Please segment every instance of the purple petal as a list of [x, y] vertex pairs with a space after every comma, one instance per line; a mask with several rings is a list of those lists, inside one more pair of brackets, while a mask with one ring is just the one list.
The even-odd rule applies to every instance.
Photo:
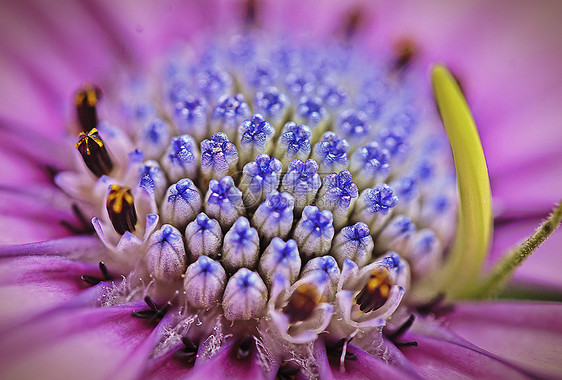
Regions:
[[[153, 344], [153, 336], [150, 335], [153, 328], [147, 321], [131, 317], [131, 312], [143, 307], [140, 303], [100, 308], [82, 308], [69, 310], [47, 317], [25, 327], [4, 334], [0, 346], [1, 359], [0, 366], [0, 378], [27, 378], [44, 377], [46, 373], [51, 378], [107, 378], [120, 366], [119, 370], [137, 369], [138, 364], [144, 364], [142, 360], [131, 367], [127, 365], [127, 359], [142, 359], [138, 357], [131, 357], [137, 350], [144, 351], [147, 343]], [[136, 373], [121, 374], [119, 378], [135, 378]]]
[[99, 259], [103, 256], [104, 250], [103, 246], [96, 236], [73, 236], [59, 239], [19, 245], [4, 245], [0, 246], [0, 258], [20, 256], [58, 256], [56, 255], [94, 261]]
[[488, 303], [465, 303], [456, 305], [454, 312], [447, 316], [448, 327], [461, 337], [474, 344], [520, 367], [544, 376], [559, 377], [562, 372], [562, 326], [560, 322], [562, 318], [562, 305], [553, 303], [513, 302], [492, 302]]
[[189, 379], [266, 379], [266, 376], [258, 363], [258, 356], [254, 348], [250, 352], [249, 358], [243, 359], [237, 359], [238, 346], [231, 342], [223, 345], [219, 351], [210, 359], [202, 363], [196, 360], [196, 365], [194, 369], [190, 374]]
[[[452, 343], [426, 336], [410, 333], [404, 336], [407, 340], [415, 340], [419, 343], [417, 347], [403, 347], [404, 354], [422, 378], [436, 378], [440, 379], [451, 378], [494, 378], [527, 379], [528, 376], [509, 366], [483, 353]], [[476, 329], [473, 333], [477, 333]]]
[[319, 377], [323, 379], [380, 379], [397, 378], [404, 379], [415, 378], [414, 376], [364, 351], [358, 347], [350, 343], [347, 347], [347, 352], [355, 354], [357, 356], [356, 360], [345, 360], [345, 372], [340, 371], [340, 357], [329, 357], [326, 353], [325, 343], [320, 339], [316, 342], [314, 353], [319, 372]]
[[4, 258], [0, 260], [0, 319], [3, 323], [29, 317], [53, 307], [63, 305], [92, 286], [80, 279], [84, 274], [100, 278], [101, 274], [97, 264], [80, 262], [60, 257], [30, 256], [24, 257]]

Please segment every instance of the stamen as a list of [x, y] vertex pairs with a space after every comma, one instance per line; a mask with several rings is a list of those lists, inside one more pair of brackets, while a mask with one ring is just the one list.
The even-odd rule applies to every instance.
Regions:
[[284, 132], [277, 141], [277, 146], [275, 156], [280, 157], [284, 168], [287, 168], [290, 162], [295, 159], [304, 160], [308, 159], [311, 152], [311, 145], [310, 141], [311, 137], [311, 130], [305, 125], [298, 125], [293, 122], [285, 123]]
[[76, 92], [74, 99], [74, 104], [76, 108], [78, 120], [84, 132], [88, 132], [97, 127], [99, 122], [96, 107], [101, 97], [101, 89], [94, 85], [88, 85]]
[[197, 356], [198, 348], [198, 344], [194, 343], [190, 338], [184, 336], [180, 339], [185, 346], [178, 350], [173, 354], [173, 357], [187, 364], [193, 364]]
[[331, 253], [336, 259], [342, 269], [345, 259], [349, 259], [353, 261], [360, 267], [367, 263], [371, 258], [374, 246], [373, 240], [370, 234], [369, 228], [365, 223], [359, 222], [355, 224], [356, 225], [344, 227], [336, 236], [333, 243]]
[[107, 199], [106, 206], [110, 219], [116, 231], [122, 235], [127, 231], [131, 232], [135, 231], [135, 226], [137, 222], [137, 216], [135, 208], [133, 196], [129, 187], [112, 184], [110, 187]]
[[267, 194], [277, 190], [280, 181], [282, 166], [281, 162], [276, 158], [271, 158], [265, 154], [260, 154], [255, 159], [244, 166], [242, 178], [240, 182], [240, 188], [244, 195], [244, 202], [247, 207], [252, 208], [256, 207], [265, 199]]
[[96, 285], [103, 281], [107, 281], [112, 279], [109, 275], [108, 271], [104, 262], [99, 262], [99, 268], [102, 274], [102, 278], [101, 279], [93, 276], [87, 275], [82, 275], [81, 278], [82, 280], [91, 285]]
[[393, 342], [395, 346], [400, 347], [418, 346], [418, 341], [409, 341], [405, 342], [397, 341], [397, 339], [401, 337], [413, 324], [415, 320], [415, 314], [410, 314], [409, 318], [394, 332], [386, 335], [387, 339]]
[[293, 361], [284, 360], [280, 365], [276, 376], [275, 380], [295, 380], [300, 371], [300, 367]]
[[[328, 356], [334, 357], [340, 359], [344, 351], [344, 347], [346, 348], [349, 342], [347, 338], [343, 338], [335, 342], [326, 345], [326, 352]], [[346, 350], [344, 360], [349, 360], [353, 361], [357, 360], [357, 355]]]
[[355, 301], [362, 312], [367, 313], [376, 310], [385, 304], [388, 299], [393, 282], [390, 276], [390, 271], [386, 268], [378, 268], [372, 272], [370, 278], [362, 290], [356, 297]]
[[170, 305], [168, 303], [161, 307], [160, 307], [154, 302], [150, 296], [145, 296], [144, 299], [145, 303], [149, 306], [149, 309], [145, 309], [137, 311], [133, 311], [131, 315], [136, 318], [142, 319], [146, 319], [152, 321], [157, 322], [163, 318], [167, 312]]
[[320, 301], [320, 295], [313, 284], [304, 283], [298, 287], [292, 294], [289, 299], [287, 305], [283, 307], [282, 312], [289, 316], [289, 323], [293, 324], [300, 321], [303, 321], [309, 318]]
[[238, 349], [236, 353], [236, 358], [240, 360], [246, 359], [249, 357], [253, 347], [255, 346], [255, 340], [253, 336], [249, 335], [245, 337], [238, 343]]
[[348, 216], [352, 209], [358, 195], [358, 187], [351, 181], [352, 177], [350, 172], [344, 169], [338, 173], [332, 173], [327, 175], [324, 179], [322, 188], [320, 189], [317, 204], [319, 208], [332, 211], [334, 219], [334, 227], [338, 229], [342, 228], [348, 221]]
[[109, 174], [113, 168], [113, 163], [109, 155], [104, 143], [100, 137], [96, 128], [92, 128], [88, 133], [80, 132], [79, 139], [75, 146], [75, 147], [80, 153], [86, 165], [91, 172], [98, 177]]

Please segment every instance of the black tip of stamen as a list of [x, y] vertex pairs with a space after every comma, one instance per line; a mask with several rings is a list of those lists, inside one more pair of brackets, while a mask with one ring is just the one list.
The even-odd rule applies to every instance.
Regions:
[[87, 132], [96, 127], [99, 122], [96, 108], [101, 96], [101, 89], [94, 85], [88, 85], [77, 91], [74, 98], [74, 104], [76, 108], [78, 120], [84, 132]]
[[418, 342], [416, 341], [410, 341], [406, 342], [394, 342], [395, 346], [400, 347], [416, 347], [418, 346]]
[[434, 314], [435, 315], [443, 315], [453, 311], [454, 309], [454, 305], [450, 304], [443, 305], [444, 300], [445, 302], [446, 294], [444, 293], [439, 293], [431, 300], [425, 304], [420, 305], [416, 307], [416, 310], [419, 314], [424, 315]]
[[111, 278], [105, 265], [104, 262], [99, 262], [99, 268], [102, 274], [102, 278], [98, 278], [93, 276], [87, 275], [83, 275], [82, 274], [81, 279], [87, 283], [94, 286], [98, 284], [103, 281], [107, 281], [112, 279]]
[[245, 337], [238, 343], [238, 349], [236, 355], [237, 359], [247, 359], [249, 356], [251, 352], [252, 348], [255, 343], [253, 336], [249, 335]]
[[81, 155], [86, 165], [91, 172], [98, 177], [109, 174], [113, 168], [113, 163], [106, 148], [104, 143], [98, 133], [97, 129], [93, 128], [87, 133], [80, 133], [78, 142], [75, 146]]
[[366, 23], [366, 14], [364, 9], [360, 7], [356, 7], [351, 9], [345, 17], [339, 29], [340, 29], [339, 33], [343, 38], [344, 40], [349, 41], [363, 28]]
[[149, 309], [146, 309], [132, 312], [131, 315], [136, 318], [157, 321], [161, 320], [165, 315], [168, 310], [168, 304], [166, 304], [162, 307], [158, 307], [158, 305], [153, 301], [151, 297], [145, 295], [144, 301], [149, 307]]
[[290, 361], [284, 360], [280, 365], [277, 373], [275, 379], [278, 380], [296, 380], [296, 375], [300, 372], [300, 368], [295, 361]]
[[89, 284], [94, 286], [100, 283], [102, 280], [98, 278], [88, 275], [82, 275], [81, 278], [84, 281]]
[[395, 70], [401, 70], [407, 67], [413, 60], [417, 54], [417, 49], [416, 45], [412, 40], [408, 39], [403, 40], [398, 42], [394, 49], [395, 53], [394, 55], [393, 66]]
[[[351, 340], [347, 340], [347, 338], [343, 338], [335, 342], [326, 345], [326, 351], [327, 355], [338, 358], [341, 358], [342, 353], [344, 345], [347, 341], [348, 344]], [[357, 360], [357, 354], [353, 353], [346, 350], [345, 357], [344, 359], [353, 361]]]
[[258, 15], [258, 1], [256, 0], [246, 0], [243, 4], [243, 14], [245, 25], [250, 26], [256, 26], [258, 22], [257, 13]]
[[414, 314], [410, 314], [409, 318], [394, 332], [388, 335], [387, 338], [393, 341], [403, 335], [413, 324], [415, 320], [415, 316]]
[[197, 356], [198, 349], [198, 345], [196, 344], [189, 338], [185, 336], [181, 338], [184, 347], [176, 351], [173, 355], [173, 357], [187, 364], [193, 364]]

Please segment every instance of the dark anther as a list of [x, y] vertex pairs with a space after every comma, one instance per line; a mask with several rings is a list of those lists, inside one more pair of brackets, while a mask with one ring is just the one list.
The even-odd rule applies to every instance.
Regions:
[[99, 262], [99, 268], [102, 274], [102, 278], [100, 278], [88, 275], [82, 275], [81, 278], [82, 280], [91, 285], [96, 285], [103, 281], [107, 281], [112, 279], [111, 278], [109, 274], [106, 266], [103, 262]]
[[297, 363], [293, 361], [289, 361], [285, 360], [280, 364], [275, 380], [292, 380], [296, 379], [297, 374], [300, 372], [300, 368]]
[[238, 349], [236, 355], [237, 359], [244, 359], [248, 358], [251, 352], [252, 348], [255, 343], [253, 336], [249, 335], [245, 337], [238, 343]]
[[318, 291], [317, 291], [315, 286], [306, 283], [299, 286], [292, 294], [287, 304], [282, 310], [285, 314], [289, 316], [289, 322], [294, 323], [299, 321], [303, 321], [310, 317], [318, 303], [319, 297]]
[[87, 132], [96, 127], [97, 127], [99, 121], [98, 119], [96, 107], [101, 97], [101, 91], [99, 87], [92, 85], [88, 85], [76, 92], [74, 99], [74, 104], [76, 108], [79, 122], [84, 132]]
[[408, 66], [415, 57], [417, 53], [417, 48], [413, 41], [406, 39], [397, 43], [394, 49], [395, 52], [394, 57], [393, 65], [395, 70], [400, 70]]
[[437, 315], [443, 315], [448, 313], [454, 310], [454, 305], [444, 305], [443, 303], [445, 299], [445, 293], [439, 293], [431, 300], [425, 304], [420, 305], [416, 307], [416, 310], [419, 314], [424, 315], [432, 314]]
[[346, 40], [350, 40], [354, 36], [355, 36], [360, 29], [363, 28], [366, 23], [366, 14], [364, 8], [356, 7], [350, 10], [339, 29], [340, 29], [339, 34]]
[[[333, 343], [329, 344], [326, 345], [326, 351], [328, 355], [333, 357], [340, 358], [342, 354], [347, 338], [343, 338]], [[345, 356], [345, 360], [357, 360], [357, 355], [354, 353], [346, 351]]]
[[109, 174], [113, 168], [113, 164], [104, 143], [100, 137], [96, 128], [92, 128], [88, 133], [82, 132], [80, 133], [78, 142], [76, 143], [75, 147], [81, 155], [86, 165], [91, 172], [98, 177]]
[[416, 346], [418, 345], [417, 341], [411, 341], [403, 342], [397, 340], [412, 326], [415, 320], [415, 314], [410, 314], [409, 318], [395, 331], [386, 335], [387, 339], [393, 342], [395, 346], [399, 347]]
[[255, 26], [257, 23], [258, 1], [256, 0], [246, 0], [243, 4], [244, 20], [246, 25], [249, 26]]
[[93, 232], [93, 228], [91, 223], [85, 216], [77, 204], [73, 202], [72, 207], [72, 211], [78, 220], [80, 225], [76, 225], [71, 222], [62, 219], [59, 223], [68, 229], [76, 235], [88, 234]]
[[173, 354], [173, 357], [185, 363], [189, 364], [193, 364], [197, 356], [198, 349], [198, 345], [193, 342], [190, 338], [186, 337], [182, 337], [182, 342], [184, 346]]
[[122, 235], [127, 231], [131, 232], [135, 230], [135, 226], [137, 222], [137, 216], [134, 204], [134, 200], [129, 187], [114, 184], [110, 187], [106, 205], [109, 217], [116, 231]]
[[165, 315], [168, 309], [169, 304], [165, 304], [164, 306], [160, 307], [153, 301], [151, 297], [145, 295], [144, 301], [149, 307], [149, 309], [146, 309], [132, 312], [132, 316], [136, 318], [152, 320], [153, 321], [158, 321], [162, 319]]
[[377, 309], [384, 305], [388, 298], [392, 284], [389, 275], [388, 270], [382, 269], [372, 273], [370, 278], [367, 283], [357, 296], [355, 301], [362, 312], [367, 313]]

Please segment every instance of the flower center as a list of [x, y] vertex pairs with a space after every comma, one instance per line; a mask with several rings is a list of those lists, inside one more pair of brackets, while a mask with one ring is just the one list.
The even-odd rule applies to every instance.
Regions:
[[[279, 349], [309, 343], [328, 330], [338, 343], [327, 351], [343, 354], [347, 343], [355, 334], [376, 336], [398, 307], [405, 307], [403, 295], [440, 262], [454, 230], [456, 186], [447, 143], [433, 114], [424, 79], [413, 64], [407, 45], [394, 61], [369, 56], [342, 45], [291, 44], [248, 33], [225, 42], [219, 41], [197, 58], [180, 52], [167, 57], [160, 69], [131, 73], [117, 80], [102, 104], [98, 87], [87, 86], [76, 93], [75, 104], [81, 133], [75, 147], [85, 164], [74, 172], [58, 174], [56, 181], [68, 194], [91, 203], [96, 211], [92, 223], [108, 252], [104, 261], [113, 272], [124, 275], [123, 285], [114, 284], [111, 291], [124, 297], [106, 297], [119, 302], [144, 295], [149, 309], [136, 312], [135, 317], [160, 320], [171, 306], [181, 309], [176, 318], [197, 315], [203, 332], [228, 330], [240, 343], [241, 357], [248, 356], [250, 343], [259, 346], [256, 335], [272, 333], [279, 342]], [[185, 336], [181, 356], [193, 361], [201, 335]], [[104, 279], [84, 278], [90, 285], [110, 280], [103, 265]], [[106, 114], [100, 122], [97, 114], [101, 104]], [[398, 77], [395, 65], [408, 66]], [[105, 118], [124, 127], [109, 126]]]

